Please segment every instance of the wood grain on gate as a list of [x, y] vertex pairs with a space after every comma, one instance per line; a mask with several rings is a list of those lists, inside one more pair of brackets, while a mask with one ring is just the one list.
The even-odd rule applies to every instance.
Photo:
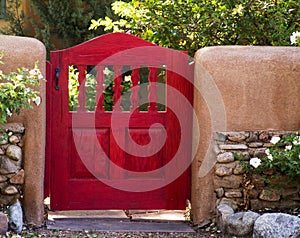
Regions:
[[[191, 160], [192, 109], [183, 105], [186, 99], [192, 106], [193, 94], [193, 84], [178, 72], [183, 72], [192, 75], [193, 67], [188, 64], [188, 56], [177, 52], [181, 59], [174, 59], [174, 50], [163, 48], [128, 34], [120, 33], [110, 33], [96, 38], [68, 49], [50, 52], [51, 61], [47, 70], [47, 114], [47, 144], [50, 145], [47, 154], [46, 187], [51, 199], [51, 209], [56, 210], [85, 209], [185, 209], [187, 199], [190, 199], [190, 166], [185, 170], [172, 182], [164, 186], [151, 191], [126, 191], [110, 186], [102, 181], [116, 181], [125, 187], [133, 181], [138, 181], [145, 185], [153, 183], [163, 182], [172, 177], [182, 162]], [[95, 66], [96, 72], [95, 79], [97, 83], [95, 99], [97, 103], [94, 111], [87, 111], [85, 82], [87, 71], [90, 66]], [[69, 69], [71, 65], [77, 67], [79, 88], [77, 111], [69, 111], [68, 103], [69, 98], [68, 91]], [[103, 72], [108, 65], [114, 72], [113, 97], [113, 111], [107, 111], [104, 107], [104, 84], [105, 76]], [[148, 154], [151, 149], [146, 147], [151, 141], [150, 134], [155, 138], [162, 138], [165, 130], [167, 139], [161, 149], [155, 153], [146, 157], [139, 155], [132, 155], [128, 151], [135, 151], [135, 145], [129, 142], [130, 138], [140, 146], [145, 146], [144, 154]], [[122, 94], [123, 66], [129, 66], [131, 78], [130, 107], [126, 112], [122, 106]], [[140, 77], [140, 66], [148, 69], [148, 98], [150, 102], [145, 110], [140, 110], [139, 104], [141, 100]], [[158, 108], [158, 68], [164, 68], [166, 73], [165, 106], [164, 111]], [[181, 161], [176, 162], [171, 168], [166, 168], [178, 151], [179, 145], [184, 145], [179, 155]], [[183, 96], [184, 100], [173, 94], [171, 89], [175, 89]], [[91, 143], [90, 139], [94, 133], [97, 143]], [[90, 158], [81, 158], [85, 150]], [[123, 121], [130, 115], [129, 125]], [[80, 119], [74, 125], [73, 120], [80, 115]], [[177, 112], [170, 109], [169, 104], [176, 108]], [[102, 149], [99, 153], [99, 144]]]

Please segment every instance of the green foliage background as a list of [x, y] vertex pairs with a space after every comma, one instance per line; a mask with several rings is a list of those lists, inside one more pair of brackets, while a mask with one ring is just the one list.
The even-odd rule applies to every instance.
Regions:
[[[98, 18], [108, 16], [114, 19], [114, 15], [111, 10], [110, 5], [115, 0], [106, 0], [102, 1], [94, 0], [51, 0], [47, 1], [43, 0], [29, 0], [30, 7], [34, 16], [25, 16], [23, 11], [18, 11], [22, 0], [12, 0], [7, 3], [7, 8], [3, 18], [9, 22], [9, 26], [0, 29], [0, 33], [5, 34], [23, 36], [33, 36], [41, 41], [45, 44], [48, 51], [59, 49], [64, 49], [81, 43], [87, 40], [104, 33], [103, 28], [100, 28], [96, 31], [92, 31], [88, 30], [91, 18]], [[34, 28], [32, 32], [31, 26]]]
[[[41, 39], [50, 49], [59, 48], [67, 48], [71, 46], [76, 45], [103, 33], [104, 32], [100, 29], [96, 32], [92, 32], [88, 31], [89, 22], [91, 18], [98, 17], [108, 16], [112, 17], [109, 7], [112, 1], [106, 0], [107, 1], [89, 0], [84, 1], [80, 0], [53, 0], [49, 1], [39, 0], [29, 0], [30, 3], [34, 12], [40, 19], [38, 22], [35, 18], [30, 20], [33, 25], [35, 30], [35, 37]], [[51, 45], [52, 41], [55, 37], [60, 42], [56, 42], [56, 46]]]
[[199, 48], [207, 46], [224, 45], [290, 45], [289, 37], [292, 32], [300, 28], [300, 0], [217, 0], [133, 0], [128, 3], [124, 1], [117, 1], [112, 4], [112, 9], [121, 19], [116, 21], [108, 17], [92, 21], [90, 29], [96, 29], [100, 26], [105, 26], [105, 31], [120, 31], [129, 32], [140, 37], [165, 47], [181, 50], [187, 50], [192, 57]]

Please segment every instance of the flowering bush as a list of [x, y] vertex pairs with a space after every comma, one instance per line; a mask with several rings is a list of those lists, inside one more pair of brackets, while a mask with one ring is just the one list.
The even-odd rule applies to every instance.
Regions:
[[[265, 150], [265, 157], [261, 158], [251, 158], [249, 164], [242, 161], [242, 165], [246, 172], [250, 174], [256, 173], [259, 174], [271, 174], [271, 179], [264, 179], [268, 185], [276, 187], [272, 183], [273, 179], [278, 179], [283, 177], [281, 176], [285, 176], [288, 180], [281, 180], [281, 183], [288, 183], [296, 181], [300, 181], [300, 138], [299, 133], [278, 137], [280, 136], [273, 136], [270, 141], [272, 145], [270, 148]], [[300, 183], [296, 189], [300, 190]]]
[[[41, 100], [39, 96], [39, 92], [34, 89], [34, 86], [38, 86], [43, 77], [39, 70], [36, 63], [34, 68], [30, 70], [25, 68], [19, 69], [15, 72], [11, 72], [8, 74], [4, 74], [0, 69], [0, 123], [4, 123], [8, 120], [6, 119], [11, 116], [13, 112], [19, 113], [22, 108], [32, 108], [31, 101], [39, 105]], [[3, 64], [2, 59], [5, 53], [0, 54], [0, 63]]]
[[296, 31], [295, 33], [294, 31], [290, 37], [290, 41], [292, 45], [296, 45], [300, 46], [300, 32]]

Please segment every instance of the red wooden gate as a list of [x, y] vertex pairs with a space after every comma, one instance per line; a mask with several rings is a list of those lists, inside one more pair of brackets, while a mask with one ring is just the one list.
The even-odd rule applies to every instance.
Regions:
[[188, 64], [188, 56], [180, 52], [160, 47], [130, 35], [122, 33], [111, 33], [91, 40], [80, 45], [68, 49], [50, 52], [51, 62], [48, 66], [48, 83], [47, 87], [48, 111], [48, 159], [50, 191], [51, 208], [55, 210], [84, 209], [185, 209], [186, 200], [190, 198], [190, 174], [193, 86], [191, 80], [194, 67]]

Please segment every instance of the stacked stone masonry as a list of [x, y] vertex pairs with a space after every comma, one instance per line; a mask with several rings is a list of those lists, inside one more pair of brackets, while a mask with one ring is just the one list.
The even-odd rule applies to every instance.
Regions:
[[25, 129], [23, 125], [19, 123], [9, 123], [0, 125], [0, 207], [8, 206], [14, 204], [18, 199], [22, 199], [23, 194], [23, 190], [24, 178], [25, 172], [23, 168], [23, 159], [22, 152], [24, 136]]
[[282, 185], [278, 180], [276, 185], [279, 189], [268, 188], [263, 179], [272, 175], [264, 174], [263, 175], [253, 174], [250, 180], [254, 186], [250, 189], [244, 189], [247, 179], [240, 163], [237, 157], [242, 156], [245, 161], [248, 161], [254, 157], [262, 158], [266, 156], [265, 151], [268, 148], [272, 146], [270, 139], [274, 136], [281, 136], [293, 133], [296, 131], [248, 131], [246, 132], [219, 132], [215, 133], [215, 139], [217, 154], [215, 169], [214, 184], [215, 194], [217, 198], [217, 205], [222, 204], [228, 205], [235, 210], [239, 208], [245, 208], [246, 204], [248, 209], [256, 210], [266, 208], [293, 208], [300, 207], [300, 194], [296, 188], [300, 181]]

